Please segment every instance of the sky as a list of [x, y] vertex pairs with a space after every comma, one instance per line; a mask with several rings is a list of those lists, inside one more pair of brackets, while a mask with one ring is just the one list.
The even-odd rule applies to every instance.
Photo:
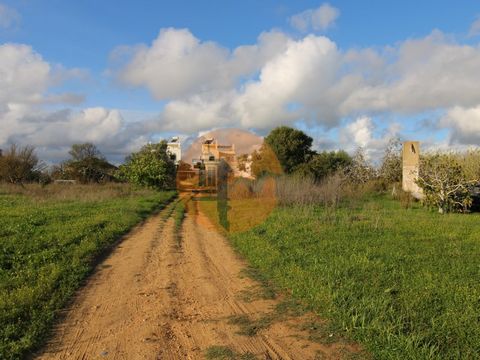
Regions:
[[71, 145], [87, 141], [96, 144], [108, 159], [116, 163], [148, 142], [177, 135], [186, 143], [205, 131], [222, 128], [241, 128], [264, 136], [274, 127], [284, 125], [296, 127], [313, 136], [316, 150], [345, 149], [350, 152], [362, 145], [372, 159], [378, 158], [391, 137], [421, 141], [425, 149], [467, 148], [480, 145], [480, 3], [473, 1], [379, 1], [275, 1], [271, 0], [219, 1], [128, 1], [0, 0], [0, 149], [13, 143], [35, 146], [40, 157], [51, 164], [64, 160]]

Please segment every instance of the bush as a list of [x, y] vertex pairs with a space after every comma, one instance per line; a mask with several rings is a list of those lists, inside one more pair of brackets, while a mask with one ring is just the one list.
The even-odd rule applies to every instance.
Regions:
[[346, 169], [352, 165], [352, 159], [349, 154], [342, 150], [338, 151], [330, 151], [332, 152], [325, 151], [312, 155], [310, 160], [296, 167], [295, 172], [296, 175], [315, 178], [313, 179], [318, 182], [338, 172]]
[[479, 181], [478, 177], [474, 179], [467, 178], [465, 169], [458, 160], [458, 154], [450, 153], [445, 153], [441, 154], [430, 154], [421, 158], [420, 172], [417, 184], [423, 191], [424, 196], [423, 200], [424, 204], [430, 207], [437, 208], [440, 213], [457, 212], [465, 212], [470, 208], [472, 201], [469, 190], [469, 187]]

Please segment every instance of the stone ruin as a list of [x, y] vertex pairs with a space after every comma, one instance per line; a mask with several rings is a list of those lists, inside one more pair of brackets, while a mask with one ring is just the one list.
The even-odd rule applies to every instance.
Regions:
[[418, 198], [422, 198], [422, 190], [416, 183], [419, 176], [420, 166], [420, 145], [418, 141], [407, 141], [403, 143], [402, 159], [403, 163], [402, 178], [402, 189], [407, 192], [411, 193], [414, 197]]

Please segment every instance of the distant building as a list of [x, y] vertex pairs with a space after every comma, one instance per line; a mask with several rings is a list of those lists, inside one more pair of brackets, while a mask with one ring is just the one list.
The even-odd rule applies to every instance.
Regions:
[[170, 141], [167, 144], [167, 152], [175, 163], [177, 166], [180, 162], [181, 158], [181, 144], [178, 137], [172, 137]]
[[223, 159], [232, 167], [236, 166], [236, 160], [235, 145], [222, 145], [218, 144], [217, 140], [213, 138], [209, 138], [202, 143], [202, 147], [201, 160], [208, 161], [218, 161]]
[[224, 160], [232, 171], [237, 170], [237, 162], [235, 150], [235, 145], [222, 145], [218, 144], [217, 140], [213, 138], [207, 138], [202, 144], [200, 158], [192, 160], [194, 167], [199, 169], [201, 174], [200, 185], [208, 187], [216, 187], [218, 178], [218, 168], [221, 161]]

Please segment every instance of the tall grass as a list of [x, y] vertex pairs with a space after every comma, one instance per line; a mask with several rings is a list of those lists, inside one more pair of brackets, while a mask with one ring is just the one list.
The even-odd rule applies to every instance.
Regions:
[[149, 196], [155, 193], [153, 190], [135, 187], [129, 184], [115, 183], [81, 185], [83, 184], [51, 184], [44, 186], [35, 183], [22, 185], [24, 186], [5, 183], [0, 183], [0, 195], [22, 195], [36, 202], [63, 201], [73, 201], [90, 202], [101, 201], [116, 198], [123, 198], [131, 196]]
[[336, 175], [329, 177], [319, 184], [312, 179], [307, 177], [289, 176], [285, 176], [277, 178], [276, 183], [276, 194], [280, 205], [291, 206], [299, 206], [317, 204], [323, 204], [329, 206], [336, 206], [341, 199], [343, 194], [343, 189], [344, 181], [342, 175]]
[[346, 182], [344, 177], [340, 174], [336, 174], [325, 179], [321, 182], [316, 182], [313, 178], [287, 175], [274, 177], [268, 176], [256, 180], [238, 179], [229, 186], [229, 199], [275, 198], [280, 206], [301, 206], [317, 204], [321, 204], [335, 207], [347, 195], [352, 195], [349, 193], [363, 194], [371, 189], [366, 186], [357, 186], [354, 191]]

